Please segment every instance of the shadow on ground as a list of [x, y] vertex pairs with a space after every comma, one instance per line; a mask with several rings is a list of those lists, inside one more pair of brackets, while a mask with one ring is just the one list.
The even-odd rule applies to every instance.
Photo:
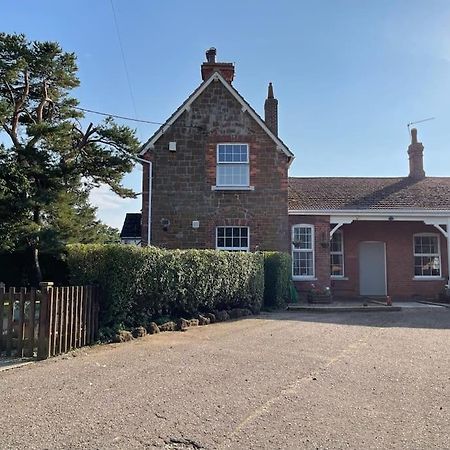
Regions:
[[442, 307], [422, 307], [420, 308], [406, 308], [401, 311], [384, 312], [382, 311], [358, 312], [310, 312], [288, 311], [269, 313], [263, 313], [255, 318], [257, 319], [272, 320], [282, 320], [315, 323], [324, 323], [373, 327], [388, 328], [413, 328], [436, 329], [450, 329], [450, 309]]

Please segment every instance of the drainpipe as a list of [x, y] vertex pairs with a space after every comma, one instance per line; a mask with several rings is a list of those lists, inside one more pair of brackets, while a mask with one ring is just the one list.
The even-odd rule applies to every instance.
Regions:
[[143, 164], [148, 164], [149, 169], [148, 186], [148, 227], [147, 242], [147, 246], [149, 246], [151, 242], [151, 236], [152, 202], [152, 161], [147, 160], [133, 155], [128, 154], [129, 157]]
[[147, 231], [147, 246], [150, 246], [151, 240], [152, 207], [152, 162], [138, 157], [134, 158], [143, 164], [148, 164], [148, 169], [149, 170], [148, 175], [148, 214], [147, 221], [148, 219], [147, 226], [148, 230]]

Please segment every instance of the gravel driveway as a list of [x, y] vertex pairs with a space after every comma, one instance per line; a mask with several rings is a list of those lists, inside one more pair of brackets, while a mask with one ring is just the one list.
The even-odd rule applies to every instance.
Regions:
[[291, 312], [262, 315], [258, 317], [192, 329], [184, 333], [166, 333], [119, 345], [98, 346], [61, 357], [0, 373], [0, 448], [71, 448], [131, 449], [152, 448], [181, 449], [251, 449], [379, 448], [450, 449], [450, 309], [425, 309], [398, 312], [310, 314]]

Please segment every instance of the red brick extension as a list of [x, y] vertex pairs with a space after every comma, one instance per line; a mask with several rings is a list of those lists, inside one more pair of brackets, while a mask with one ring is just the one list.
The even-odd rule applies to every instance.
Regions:
[[[426, 225], [420, 222], [398, 222], [362, 221], [342, 226], [344, 242], [344, 266], [345, 270], [344, 279], [331, 279], [329, 261], [329, 247], [321, 244], [322, 238], [330, 229], [329, 218], [325, 216], [296, 216], [290, 215], [289, 220], [290, 227], [296, 224], [314, 224], [316, 239], [315, 246], [316, 280], [295, 282], [297, 289], [301, 292], [307, 290], [313, 282], [318, 287], [331, 286], [334, 297], [355, 297], [359, 295], [359, 281], [358, 246], [361, 241], [380, 241], [386, 243], [386, 254], [388, 295], [395, 299], [426, 298], [435, 298], [446, 283], [445, 276], [448, 272], [448, 264], [446, 250], [447, 243], [443, 235], [432, 226]], [[419, 280], [414, 277], [413, 234], [424, 232], [433, 233], [440, 236], [441, 260], [441, 272], [443, 276], [441, 280]]]

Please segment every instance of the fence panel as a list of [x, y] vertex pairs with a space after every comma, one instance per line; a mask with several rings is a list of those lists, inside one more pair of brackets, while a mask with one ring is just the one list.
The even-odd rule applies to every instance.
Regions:
[[43, 359], [94, 343], [97, 336], [98, 326], [98, 308], [100, 291], [98, 286], [78, 286], [54, 287], [52, 283], [41, 283], [40, 290], [23, 288], [17, 289], [13, 287], [6, 290], [4, 285], [0, 282], [0, 356], [31, 357], [37, 355], [38, 359]]

